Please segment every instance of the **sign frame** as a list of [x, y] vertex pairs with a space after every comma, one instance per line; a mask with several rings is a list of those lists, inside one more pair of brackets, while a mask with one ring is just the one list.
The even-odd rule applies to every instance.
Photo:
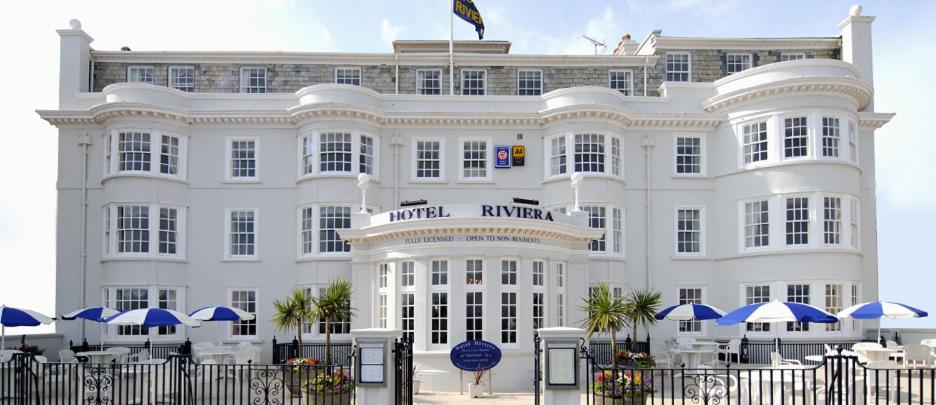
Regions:
[[521, 167], [525, 166], [525, 145], [512, 145], [511, 150], [512, 166]]
[[512, 163], [511, 150], [511, 145], [496, 145], [494, 151], [495, 168], [510, 168]]
[[[490, 342], [483, 340], [466, 340], [452, 347], [450, 351], [450, 361], [458, 369], [463, 371], [474, 372], [492, 369], [498, 365], [502, 359], [502, 352], [498, 346]], [[486, 363], [482, 363], [485, 367], [475, 367], [467, 366], [460, 357], [464, 351], [467, 354], [474, 354], [483, 353], [489, 356], [484, 359]]]

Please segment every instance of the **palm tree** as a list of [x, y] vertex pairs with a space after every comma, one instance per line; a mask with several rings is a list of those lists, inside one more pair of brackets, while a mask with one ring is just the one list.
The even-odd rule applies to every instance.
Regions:
[[616, 331], [628, 325], [628, 315], [626, 306], [620, 297], [614, 297], [606, 283], [599, 283], [592, 291], [588, 298], [583, 298], [584, 304], [579, 308], [589, 315], [580, 323], [586, 331], [588, 339], [596, 332], [600, 334], [606, 331], [610, 332], [611, 338], [611, 354], [612, 367], [617, 368], [617, 357], [615, 352], [616, 344]]
[[295, 326], [296, 330], [296, 335], [299, 345], [299, 352], [297, 356], [303, 358], [302, 333], [304, 323], [314, 319], [315, 315], [312, 298], [302, 289], [295, 289], [289, 297], [282, 301], [276, 300], [274, 302], [275, 314], [272, 321], [275, 327], [280, 330], [286, 331]]
[[642, 324], [646, 327], [656, 324], [656, 320], [654, 316], [659, 310], [662, 302], [662, 296], [659, 291], [645, 290], [636, 290], [631, 292], [624, 302], [629, 322], [633, 328], [633, 338], [636, 343], [637, 339], [638, 325]]
[[331, 330], [331, 323], [338, 321], [349, 321], [354, 315], [355, 309], [350, 306], [350, 302], [352, 294], [352, 287], [350, 281], [338, 279], [330, 282], [323, 295], [317, 298], [312, 298], [313, 302], [315, 317], [320, 321], [324, 322], [325, 332], [325, 365], [331, 365], [331, 342], [330, 338]]

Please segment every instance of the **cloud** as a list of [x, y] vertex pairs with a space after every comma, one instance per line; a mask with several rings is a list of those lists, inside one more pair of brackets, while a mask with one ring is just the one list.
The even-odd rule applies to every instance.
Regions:
[[553, 54], [594, 54], [595, 50], [594, 45], [589, 41], [582, 37], [583, 34], [596, 40], [603, 42], [606, 46], [605, 48], [598, 47], [598, 53], [609, 53], [617, 44], [619, 38], [622, 33], [617, 25], [614, 11], [610, 6], [606, 6], [600, 16], [593, 17], [586, 22], [584, 30], [579, 33], [573, 33], [564, 37], [554, 38], [546, 37], [545, 39], [552, 44], [547, 52]]
[[402, 27], [393, 25], [388, 19], [383, 19], [381, 22], [381, 38], [383, 42], [392, 47], [392, 43], [399, 38], [401, 32], [405, 29]]

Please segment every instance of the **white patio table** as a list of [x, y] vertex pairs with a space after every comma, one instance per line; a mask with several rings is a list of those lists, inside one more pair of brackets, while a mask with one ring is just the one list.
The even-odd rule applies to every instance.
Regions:
[[106, 351], [89, 351], [87, 352], [81, 352], [75, 353], [75, 357], [87, 357], [90, 363], [96, 364], [107, 363], [114, 359], [115, 353]]
[[701, 363], [703, 355], [709, 354], [710, 355], [714, 353], [714, 349], [687, 349], [677, 348], [672, 351], [680, 356], [680, 358], [684, 360], [685, 367], [688, 369], [697, 369]]

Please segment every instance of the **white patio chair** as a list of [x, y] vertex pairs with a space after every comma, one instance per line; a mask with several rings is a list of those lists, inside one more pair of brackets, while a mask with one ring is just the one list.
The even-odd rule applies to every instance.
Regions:
[[879, 397], [889, 398], [893, 401], [896, 400], [898, 394], [897, 389], [897, 380], [899, 373], [899, 367], [896, 362], [888, 360], [889, 361], [871, 361], [865, 367], [864, 372], [867, 389], [869, 403], [876, 403], [879, 401], [871, 402], [871, 398], [881, 398]]
[[151, 359], [151, 357], [150, 353], [148, 349], [144, 349], [137, 353], [138, 354], [128, 356], [128, 360], [130, 361], [137, 362], [144, 362]]
[[724, 356], [725, 362], [726, 365], [730, 363], [731, 357], [734, 354], [739, 360], [740, 352], [740, 348], [741, 340], [736, 338], [731, 340], [727, 343], [719, 346]]
[[802, 364], [799, 360], [791, 359], [785, 359], [777, 352], [771, 352], [770, 355], [771, 362], [771, 366], [775, 368], [783, 366], [790, 365], [802, 366]]
[[921, 366], [926, 367], [927, 365], [932, 364], [936, 361], [936, 355], [934, 355], [934, 349], [929, 346], [921, 344], [908, 344], [904, 346], [904, 367], [914, 367]]
[[920, 341], [920, 344], [936, 348], [936, 339], [924, 339]]
[[678, 368], [682, 362], [681, 356], [677, 350], [679, 348], [676, 342], [672, 340], [668, 340], [666, 343], [666, 352], [668, 355], [668, 359], [672, 368]]
[[59, 351], [59, 362], [64, 363], [77, 363], [78, 361], [75, 356], [75, 352], [71, 350], [67, 349], [63, 349]]
[[679, 348], [684, 349], [693, 349], [695, 344], [696, 340], [695, 338], [687, 337], [683, 337], [681, 338], [677, 338], [676, 340], [676, 344]]
[[238, 348], [244, 349], [249, 348], [253, 346], [252, 343], [248, 342], [239, 342], [238, 344]]

